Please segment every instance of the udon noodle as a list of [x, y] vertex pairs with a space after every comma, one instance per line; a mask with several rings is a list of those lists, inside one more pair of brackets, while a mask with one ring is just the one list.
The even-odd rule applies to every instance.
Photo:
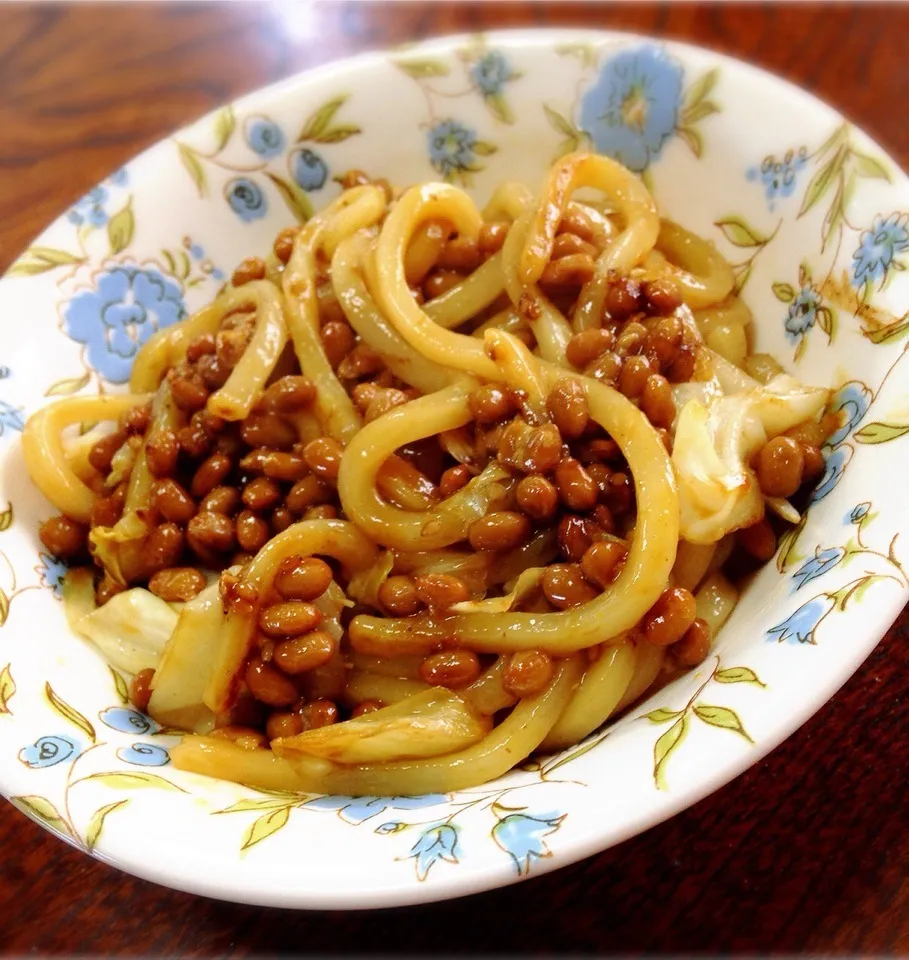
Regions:
[[[455, 185], [428, 183], [396, 191], [353, 170], [339, 197], [302, 227], [282, 231], [268, 257], [244, 260], [215, 301], [187, 319], [156, 333], [138, 352], [128, 393], [60, 400], [30, 417], [22, 438], [32, 480], [60, 512], [40, 529], [46, 547], [72, 565], [65, 588], [74, 626], [133, 676], [132, 701], [163, 724], [188, 732], [171, 754], [175, 766], [264, 788], [365, 795], [451, 791], [498, 777], [534, 753], [575, 745], [655, 687], [705, 659], [737, 600], [736, 581], [773, 556], [781, 524], [799, 519], [798, 504], [823, 468], [827, 391], [803, 386], [767, 357], [749, 355], [751, 313], [735, 291], [733, 272], [711, 244], [659, 215], [654, 200], [636, 176], [606, 157], [573, 153], [554, 164], [538, 196], [519, 183], [503, 183], [482, 210]], [[137, 620], [148, 643], [140, 649], [122, 642]]]

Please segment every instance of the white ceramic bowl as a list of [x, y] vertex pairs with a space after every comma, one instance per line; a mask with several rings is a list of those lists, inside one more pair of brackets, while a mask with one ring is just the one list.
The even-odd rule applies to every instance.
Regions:
[[[4, 319], [0, 406], [0, 549], [0, 788], [17, 806], [63, 838], [124, 870], [171, 886], [223, 898], [280, 906], [360, 908], [441, 899], [501, 885], [572, 862], [620, 841], [701, 799], [758, 760], [816, 711], [858, 667], [896, 617], [907, 596], [902, 485], [909, 416], [900, 367], [908, 339], [909, 182], [880, 148], [829, 108], [764, 72], [712, 53], [621, 34], [532, 31], [451, 38], [327, 66], [250, 95], [152, 148], [106, 180], [49, 228], [0, 282], [0, 314]], [[665, 213], [714, 241], [736, 267], [756, 320], [757, 349], [771, 352], [807, 383], [835, 386], [844, 424], [826, 450], [827, 468], [806, 521], [747, 591], [709, 661], [574, 750], [485, 786], [453, 795], [412, 798], [281, 797], [182, 773], [167, 763], [171, 739], [126, 705], [124, 681], [66, 627], [60, 596], [61, 563], [43, 553], [35, 529], [51, 511], [26, 478], [19, 440], [24, 418], [52, 398], [124, 383], [137, 347], [151, 332], [207, 302], [236, 262], [266, 249], [279, 228], [294, 222], [293, 211], [321, 206], [339, 190], [331, 177], [353, 166], [402, 184], [447, 176], [486, 198], [498, 180], [519, 177], [535, 187], [557, 153], [589, 142], [643, 173]]]

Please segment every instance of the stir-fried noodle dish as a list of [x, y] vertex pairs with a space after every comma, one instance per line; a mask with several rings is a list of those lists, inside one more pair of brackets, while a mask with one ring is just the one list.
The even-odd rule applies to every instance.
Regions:
[[771, 357], [750, 352], [752, 315], [738, 295], [732, 270], [710, 243], [663, 217], [640, 179], [605, 156], [573, 153], [553, 165], [538, 196], [518, 182], [502, 183], [482, 210], [457, 186], [433, 182], [398, 190], [351, 170], [338, 197], [304, 226], [281, 231], [267, 256], [244, 260], [211, 305], [152, 336], [136, 357], [128, 392], [61, 399], [31, 416], [22, 438], [30, 477], [58, 511], [39, 531], [46, 548], [70, 564], [64, 589], [69, 623], [130, 675], [132, 702], [163, 725], [188, 733], [170, 754], [176, 767], [266, 788], [369, 796], [445, 792], [493, 780], [530, 756], [574, 745], [649, 692], [706, 659], [738, 598], [738, 584], [774, 555], [778, 536], [795, 521], [824, 465], [820, 445], [837, 424], [825, 413], [829, 392], [796, 382]]

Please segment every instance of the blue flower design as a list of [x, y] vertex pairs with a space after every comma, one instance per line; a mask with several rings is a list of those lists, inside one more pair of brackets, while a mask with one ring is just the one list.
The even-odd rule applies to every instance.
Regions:
[[476, 159], [474, 148], [477, 141], [476, 132], [451, 118], [440, 122], [430, 129], [427, 135], [428, 149], [432, 166], [446, 178], [459, 171], [471, 169]]
[[502, 53], [498, 51], [490, 51], [474, 64], [470, 71], [472, 78], [485, 96], [493, 96], [500, 93], [504, 85], [513, 75], [512, 69]]
[[818, 295], [810, 285], [804, 285], [790, 304], [784, 324], [785, 328], [791, 339], [796, 339], [800, 336], [806, 334], [816, 322], [820, 301]]
[[307, 191], [317, 191], [323, 187], [328, 176], [328, 167], [322, 158], [311, 149], [303, 149], [294, 152], [290, 158], [290, 169], [295, 182], [303, 189]]
[[414, 797], [377, 797], [367, 796], [354, 798], [345, 796], [325, 796], [316, 798], [303, 805], [311, 809], [337, 811], [341, 818], [350, 824], [358, 825], [390, 808], [403, 810], [418, 809], [447, 802], [447, 796], [440, 794], [428, 794]]
[[162, 766], [170, 762], [169, 754], [166, 749], [156, 745], [152, 745], [139, 742], [133, 744], [129, 747], [119, 749], [116, 754], [118, 758], [128, 763], [143, 766]]
[[785, 641], [801, 643], [815, 643], [815, 633], [822, 620], [834, 609], [835, 600], [827, 595], [820, 595], [800, 606], [792, 615], [782, 622], [770, 628], [767, 632], [767, 640], [775, 639], [781, 643]]
[[829, 412], [840, 417], [840, 426], [828, 438], [824, 446], [834, 448], [842, 444], [861, 422], [867, 412], [874, 397], [870, 389], [859, 381], [849, 381], [840, 388], [834, 396], [829, 407]]
[[101, 712], [98, 717], [105, 725], [116, 731], [135, 734], [153, 733], [160, 729], [156, 723], [145, 715], [133, 709], [122, 707], [112, 707]]
[[442, 823], [426, 828], [411, 849], [409, 856], [403, 859], [414, 859], [418, 879], [422, 881], [426, 879], [429, 871], [436, 862], [442, 860], [455, 864], [459, 862], [459, 846], [458, 829], [455, 825], [448, 823]]
[[135, 355], [143, 344], [158, 330], [182, 320], [186, 314], [180, 287], [156, 270], [119, 265], [99, 274], [95, 288], [78, 294], [64, 305], [62, 314], [64, 331], [74, 340], [85, 345], [87, 363], [111, 383], [122, 383], [128, 380]]
[[818, 502], [827, 496], [838, 484], [844, 472], [846, 466], [853, 456], [853, 448], [847, 444], [827, 453], [825, 461], [825, 471], [811, 495], [810, 503]]
[[128, 171], [126, 167], [121, 167], [108, 178], [109, 183], [114, 186], [125, 186], [128, 182]]
[[285, 146], [286, 140], [285, 136], [279, 125], [272, 120], [264, 117], [250, 117], [245, 122], [245, 135], [247, 143], [253, 151], [264, 158], [271, 158], [281, 153]]
[[909, 250], [909, 214], [892, 213], [889, 217], [878, 216], [874, 219], [871, 229], [861, 233], [859, 245], [853, 255], [852, 272], [852, 285], [857, 288], [877, 282], [883, 285], [898, 254]]
[[796, 591], [809, 582], [823, 575], [842, 561], [846, 554], [846, 550], [841, 547], [829, 548], [822, 550], [818, 547], [815, 552], [815, 556], [806, 561], [793, 575], [793, 579], [797, 581]]
[[107, 189], [102, 186], [96, 186], [75, 203], [67, 215], [68, 220], [75, 225], [80, 226], [87, 222], [93, 227], [103, 226], [109, 218], [104, 206], [109, 196]]
[[15, 407], [4, 401], [0, 401], [0, 436], [2, 436], [6, 428], [21, 432], [24, 428], [24, 422], [23, 411], [21, 407]]
[[62, 591], [63, 583], [68, 567], [65, 562], [49, 554], [41, 552], [39, 556], [40, 564], [36, 569], [42, 586], [51, 589], [57, 598], [62, 599]]
[[492, 830], [492, 836], [497, 845], [511, 856], [519, 875], [527, 875], [530, 871], [533, 859], [549, 858], [552, 854], [544, 839], [558, 830], [566, 815], [552, 812], [535, 816], [519, 813], [511, 814], [499, 820]]
[[24, 748], [18, 754], [20, 761], [32, 768], [42, 768], [55, 765], [66, 760], [74, 754], [78, 748], [77, 742], [66, 736], [58, 735], [41, 737], [34, 744]]
[[635, 172], [641, 172], [658, 158], [667, 139], [675, 132], [682, 94], [683, 69], [660, 47], [648, 44], [634, 49], [622, 51], [603, 65], [596, 82], [582, 97], [580, 108], [580, 127], [590, 135], [598, 152], [614, 158]]
[[853, 509], [846, 517], [845, 522], [852, 524], [860, 524], [870, 511], [871, 503], [866, 501], [858, 504]]
[[808, 150], [804, 145], [796, 151], [789, 149], [781, 160], [771, 154], [765, 157], [760, 166], [748, 168], [746, 178], [751, 181], [756, 181], [759, 177], [765, 189], [765, 196], [769, 211], [775, 210], [775, 202], [778, 197], [787, 198], [795, 192], [798, 174], [808, 162]]
[[237, 178], [230, 181], [225, 188], [225, 197], [232, 210], [245, 222], [251, 222], [266, 216], [268, 207], [266, 198], [261, 189], [256, 183], [246, 178]]

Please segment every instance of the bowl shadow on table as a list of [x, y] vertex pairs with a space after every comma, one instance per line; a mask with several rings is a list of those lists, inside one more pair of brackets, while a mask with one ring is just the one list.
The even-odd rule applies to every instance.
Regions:
[[[898, 950], [897, 891], [905, 883], [909, 844], [902, 822], [900, 784], [909, 779], [909, 758], [895, 740], [909, 718], [897, 653], [909, 627], [898, 624], [834, 701], [767, 758], [716, 794], [649, 832], [575, 865], [496, 891], [424, 906], [357, 912], [309, 912], [241, 906], [178, 893], [110, 871], [31, 825], [18, 824], [26, 852], [0, 861], [0, 912], [19, 916], [8, 949], [48, 953], [210, 956], [465, 954], [704, 952], [766, 951], [851, 953], [860, 947], [882, 953]], [[848, 735], [852, 749], [843, 753], [836, 745]]]

